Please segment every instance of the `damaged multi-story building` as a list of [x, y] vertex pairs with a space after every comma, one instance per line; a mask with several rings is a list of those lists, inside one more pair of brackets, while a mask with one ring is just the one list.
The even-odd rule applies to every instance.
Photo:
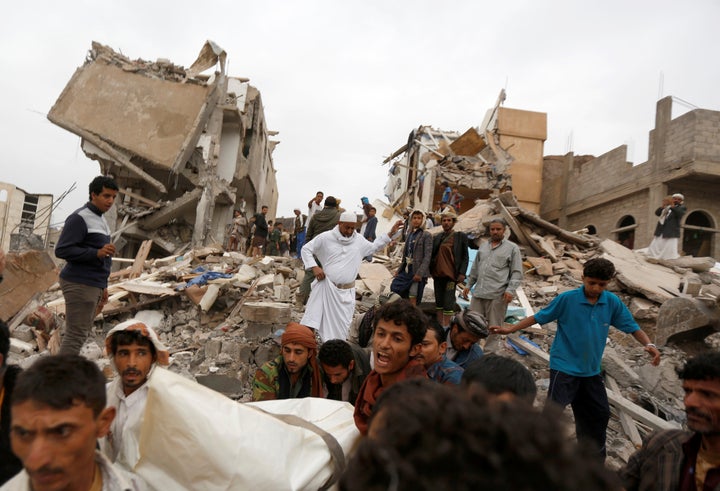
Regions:
[[[120, 188], [119, 204], [107, 215], [122, 247], [121, 256], [134, 256], [143, 241], [150, 240], [157, 256], [176, 253], [189, 244], [194, 247], [223, 242], [234, 209], [240, 209], [251, 215], [265, 205], [269, 206], [269, 216], [275, 216], [278, 192], [272, 153], [277, 142], [269, 139], [278, 133], [267, 130], [260, 93], [246, 78], [230, 77], [225, 72], [226, 52], [209, 40], [203, 47], [196, 61], [186, 69], [162, 58], [156, 61], [132, 60], [94, 41], [84, 64], [77, 69], [48, 115], [50, 121], [81, 137], [81, 147], [88, 157], [99, 162], [102, 174], [114, 176]], [[209, 75], [202, 74], [213, 66], [216, 70]]]
[[49, 245], [51, 215], [54, 204], [53, 194], [32, 194], [12, 184], [0, 182], [0, 249], [4, 251], [21, 251], [29, 249], [43, 249]]
[[516, 196], [520, 206], [539, 213], [540, 207], [544, 141], [547, 137], [547, 115], [543, 113], [502, 107], [505, 97], [504, 89], [493, 108], [489, 110], [480, 126], [471, 128], [464, 133], [438, 130], [428, 126], [421, 126], [411, 132], [406, 143], [390, 155], [383, 163], [390, 163], [389, 176], [384, 192], [392, 206], [398, 208], [417, 208], [427, 211], [438, 209], [443, 191], [442, 183], [446, 182], [452, 187], [456, 187], [465, 199], [460, 205], [460, 212], [473, 208], [475, 199], [486, 199], [511, 189]]
[[601, 237], [613, 239], [630, 248], [646, 247], [651, 241], [658, 218], [654, 212], [661, 204], [662, 198], [670, 194], [679, 193], [684, 194], [687, 210], [682, 219], [681, 251], [686, 255], [720, 257], [720, 244], [717, 237], [720, 214], [720, 112], [703, 109], [694, 109], [676, 118], [672, 118], [673, 97], [669, 96], [657, 101], [655, 127], [649, 134], [649, 156], [646, 162], [636, 165], [627, 161], [627, 145], [621, 145], [598, 157], [569, 154], [562, 156], [547, 156], [544, 163], [541, 216], [570, 230], [585, 229]]

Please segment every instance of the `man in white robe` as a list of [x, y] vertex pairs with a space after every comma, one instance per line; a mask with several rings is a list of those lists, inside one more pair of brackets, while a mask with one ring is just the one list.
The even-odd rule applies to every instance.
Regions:
[[[355, 281], [363, 258], [376, 252], [390, 243], [392, 237], [402, 226], [403, 221], [397, 221], [388, 234], [379, 235], [374, 242], [370, 242], [356, 232], [357, 218], [354, 213], [346, 212], [340, 216], [338, 225], [331, 230], [320, 234], [303, 246], [301, 253], [306, 270], [312, 269], [315, 279], [301, 324], [311, 327], [318, 330], [322, 341], [333, 339], [346, 339], [355, 308]], [[324, 266], [320, 267], [313, 256]]]
[[110, 460], [130, 470], [134, 469], [139, 459], [139, 443], [140, 431], [144, 417], [148, 391], [147, 382], [155, 371], [157, 364], [168, 365], [169, 354], [166, 348], [160, 341], [154, 330], [138, 320], [131, 319], [117, 325], [108, 332], [105, 342], [107, 352], [118, 375], [114, 380], [107, 385], [107, 407], [115, 407], [116, 416], [111, 425], [107, 436], [100, 441], [100, 449]]

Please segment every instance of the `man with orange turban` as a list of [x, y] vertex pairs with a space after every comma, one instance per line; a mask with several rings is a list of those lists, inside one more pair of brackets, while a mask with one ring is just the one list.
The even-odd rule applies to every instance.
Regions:
[[263, 365], [257, 370], [253, 383], [253, 401], [313, 397], [322, 397], [322, 387], [321, 376], [316, 357], [318, 349], [314, 333], [309, 327], [297, 323], [291, 322], [287, 326], [281, 340], [281, 355]]

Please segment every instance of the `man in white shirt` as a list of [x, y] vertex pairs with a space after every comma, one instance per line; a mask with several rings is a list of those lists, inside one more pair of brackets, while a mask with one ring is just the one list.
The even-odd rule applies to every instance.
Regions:
[[167, 366], [169, 359], [169, 353], [158, 337], [154, 330], [136, 319], [131, 319], [119, 324], [109, 331], [105, 341], [106, 350], [118, 374], [116, 378], [107, 385], [107, 406], [116, 408], [116, 416], [106, 437], [101, 442], [101, 449], [110, 460], [132, 470], [140, 457], [138, 452], [140, 431], [143, 421], [148, 392], [147, 381], [152, 376], [156, 363]]
[[323, 208], [321, 204], [325, 195], [322, 191], [318, 191], [315, 197], [311, 199], [308, 203], [308, 212], [306, 222], [306, 226], [309, 226], [312, 217], [315, 213]]

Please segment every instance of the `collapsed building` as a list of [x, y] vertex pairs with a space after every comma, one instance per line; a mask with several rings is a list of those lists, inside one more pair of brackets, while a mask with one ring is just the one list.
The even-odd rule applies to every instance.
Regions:
[[646, 247], [652, 239], [657, 219], [655, 212], [664, 197], [674, 193], [684, 194], [687, 211], [682, 218], [680, 244], [685, 255], [720, 257], [720, 243], [716, 235], [720, 230], [720, 202], [717, 197], [720, 186], [720, 112], [696, 108], [676, 118], [672, 118], [673, 97], [669, 96], [657, 101], [655, 127], [649, 134], [649, 156], [646, 162], [636, 165], [627, 161], [627, 145], [621, 145], [597, 157], [572, 154], [545, 157], [542, 178], [543, 187], [540, 214], [546, 219], [571, 230], [587, 229], [601, 237], [613, 239], [630, 248]]
[[438, 210], [443, 190], [442, 183], [446, 182], [452, 187], [457, 187], [464, 198], [460, 205], [461, 213], [473, 208], [475, 199], [486, 199], [512, 189], [522, 207], [538, 213], [540, 208], [544, 140], [547, 136], [547, 115], [543, 113], [502, 107], [505, 97], [504, 89], [493, 108], [488, 111], [481, 126], [468, 129], [463, 135], [453, 131], [444, 131], [421, 125], [410, 133], [407, 143], [399, 148], [383, 161], [390, 166], [384, 192], [393, 208], [418, 208], [425, 211]]
[[[103, 174], [113, 175], [119, 186], [121, 199], [107, 215], [120, 256], [134, 257], [144, 241], [151, 241], [151, 256], [160, 257], [177, 253], [188, 244], [195, 247], [222, 242], [234, 208], [253, 214], [266, 204], [272, 217], [276, 212], [278, 192], [272, 153], [278, 142], [270, 139], [278, 133], [268, 130], [260, 94], [247, 78], [231, 77], [225, 73], [226, 52], [209, 40], [193, 64], [186, 69], [162, 58], [156, 61], [132, 60], [94, 41], [84, 64], [78, 68], [48, 114], [50, 121], [82, 138], [81, 147], [86, 155], [99, 163]], [[209, 75], [201, 74], [213, 66], [218, 70]]]
[[0, 249], [6, 251], [18, 251], [28, 249], [43, 249], [51, 244], [49, 243], [51, 234], [50, 224], [51, 214], [55, 203], [52, 194], [32, 194], [12, 184], [0, 182]]

